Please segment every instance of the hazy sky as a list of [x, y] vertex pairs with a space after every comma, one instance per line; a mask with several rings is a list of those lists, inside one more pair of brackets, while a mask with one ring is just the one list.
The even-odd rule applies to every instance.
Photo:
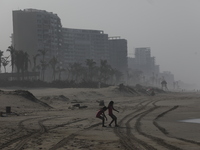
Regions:
[[61, 18], [62, 26], [68, 28], [89, 29], [102, 30], [110, 36], [119, 36], [122, 38], [127, 39], [128, 43], [128, 55], [134, 57], [134, 48], [139, 47], [151, 47], [151, 53], [156, 59], [156, 64], [160, 65], [160, 71], [171, 71], [175, 76], [175, 80], [181, 80], [187, 83], [195, 83], [200, 85], [200, 17], [199, 19], [200, 11], [200, 0], [0, 0], [0, 16], [1, 20], [0, 37], [0, 50], [6, 50], [9, 45], [11, 40], [9, 37], [13, 31], [12, 26], [12, 10], [31, 8], [44, 10], [55, 13]]

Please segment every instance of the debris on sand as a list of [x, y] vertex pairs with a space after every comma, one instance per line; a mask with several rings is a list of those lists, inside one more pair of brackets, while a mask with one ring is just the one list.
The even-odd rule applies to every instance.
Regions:
[[80, 104], [74, 104], [73, 107], [80, 107]]
[[46, 96], [39, 98], [42, 100], [57, 100], [63, 101], [67, 101], [71, 100], [63, 95], [58, 95], [60, 96]]
[[79, 103], [77, 104], [72, 105], [72, 107], [68, 107], [68, 109], [73, 109], [78, 108], [81, 109], [89, 107], [84, 105], [85, 106], [81, 106]]
[[[154, 96], [156, 92], [157, 93], [161, 93], [166, 92], [158, 88], [154, 87], [146, 87], [139, 84], [136, 84], [134, 87], [130, 86], [126, 86], [122, 84], [120, 84], [119, 87], [119, 91], [128, 93], [130, 94], [139, 96], [140, 95], [149, 95]], [[153, 91], [153, 95], [152, 93], [151, 91]]]

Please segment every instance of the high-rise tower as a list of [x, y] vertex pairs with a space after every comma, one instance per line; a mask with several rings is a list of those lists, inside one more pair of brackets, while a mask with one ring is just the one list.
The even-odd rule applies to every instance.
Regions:
[[63, 36], [63, 43], [64, 59], [65, 61], [64, 62], [66, 65], [70, 63], [76, 63], [74, 62], [80, 63], [84, 65], [87, 58], [88, 59], [93, 59], [97, 64], [98, 65], [100, 64], [100, 60], [106, 60], [109, 62], [108, 42], [108, 34], [103, 34], [105, 33], [101, 30], [95, 30], [77, 29], [67, 28], [63, 28], [62, 32]]
[[122, 39], [119, 37], [109, 37], [109, 42], [110, 58], [110, 63], [112, 67], [120, 71], [125, 74], [127, 70], [128, 66], [127, 57], [127, 41], [126, 39]]
[[[62, 35], [61, 33], [62, 27], [60, 18], [55, 14], [51, 12], [48, 12], [44, 10], [30, 9], [25, 9], [23, 10], [17, 10], [13, 11], [13, 42], [12, 44], [16, 51], [17, 50], [21, 50], [28, 53], [29, 57], [32, 63], [33, 62], [33, 58], [37, 53], [38, 55], [38, 50], [41, 50], [46, 51], [45, 58], [47, 61], [51, 59], [54, 56], [59, 59], [61, 55]], [[38, 58], [37, 63], [40, 61]], [[33, 68], [29, 68], [30, 71]], [[39, 59], [42, 59], [42, 55], [41, 58]]]

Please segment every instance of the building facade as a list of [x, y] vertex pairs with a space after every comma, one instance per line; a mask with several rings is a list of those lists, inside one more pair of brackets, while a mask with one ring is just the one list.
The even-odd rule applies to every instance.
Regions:
[[93, 30], [79, 29], [63, 28], [62, 30], [63, 40], [63, 44], [62, 48], [64, 52], [63, 58], [65, 66], [71, 63], [71, 64], [77, 62], [75, 63], [80, 63], [84, 65], [85, 65], [86, 59], [93, 59], [97, 64], [98, 65], [100, 64], [100, 60], [109, 60], [108, 38], [108, 34], [104, 34], [104, 32], [100, 30]]
[[[26, 9], [22, 10], [17, 10], [13, 11], [13, 42], [12, 44], [16, 51], [17, 50], [21, 50], [28, 53], [30, 59], [33, 65], [33, 57], [37, 55], [40, 52], [37, 50], [46, 51], [45, 58], [47, 61], [49, 60], [54, 56], [59, 59], [62, 54], [61, 45], [62, 47], [62, 33], [61, 35], [62, 28], [61, 21], [57, 14], [43, 10], [31, 9]], [[37, 59], [37, 64], [39, 63], [43, 56], [39, 56], [41, 57]], [[28, 69], [31, 70], [32, 68]]]
[[109, 37], [109, 43], [110, 59], [110, 63], [112, 67], [113, 68], [118, 70], [125, 74], [127, 70], [128, 66], [127, 53], [127, 40], [125, 39], [120, 39], [120, 37]]
[[[61, 19], [55, 14], [44, 10], [30, 9], [26, 9], [22, 10], [17, 10], [13, 11], [13, 24], [12, 45], [15, 50], [21, 50], [28, 53], [32, 66], [29, 67], [28, 71], [36, 71], [42, 73], [44, 77], [45, 81], [52, 81], [52, 74], [55, 69], [51, 68], [50, 60], [55, 57], [58, 62], [57, 66], [59, 66], [58, 70], [67, 70], [69, 64], [78, 63], [82, 64], [83, 66], [86, 65], [86, 60], [91, 59], [95, 62], [97, 66], [100, 66], [101, 60], [106, 60], [109, 65], [113, 68], [125, 73], [127, 69], [128, 64], [127, 59], [127, 40], [116, 37], [108, 38], [108, 34], [106, 34], [101, 30], [76, 29], [70, 28], [63, 28], [61, 23]], [[44, 74], [44, 61], [45, 59], [45, 63], [49, 65], [46, 69]]]
[[143, 47], [139, 48], [135, 48], [135, 61], [134, 59], [135, 65], [134, 63], [135, 69], [141, 70], [144, 74], [151, 75], [152, 73], [157, 74], [159, 73], [159, 66], [157, 65], [155, 65], [155, 57], [151, 57], [151, 51], [150, 47]]

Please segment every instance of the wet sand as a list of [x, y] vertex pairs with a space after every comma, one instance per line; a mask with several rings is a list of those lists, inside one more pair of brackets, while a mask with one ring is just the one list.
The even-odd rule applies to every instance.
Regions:
[[[140, 96], [129, 93], [119, 91], [118, 86], [98, 89], [80, 89], [76, 88], [58, 89], [49, 89], [45, 88], [37, 89], [26, 89], [37, 98], [39, 102], [24, 96], [6, 92], [16, 90], [14, 89], [1, 89], [5, 92], [0, 92], [0, 111], [3, 112], [3, 117], [0, 117], [0, 149], [5, 150], [19, 149], [32, 150], [84, 150], [157, 150], [200, 150], [200, 123], [183, 122], [183, 120], [194, 119], [200, 118], [199, 108], [200, 104], [200, 93], [182, 93], [176, 92], [158, 93], [154, 96], [148, 96], [140, 93]], [[104, 100], [106, 107], [110, 100], [115, 101], [114, 106], [120, 113], [114, 112], [118, 119], [119, 127], [104, 127], [101, 126], [101, 120], [95, 117], [96, 113], [103, 106], [99, 106], [100, 100]], [[11, 114], [5, 114], [5, 109], [7, 106], [11, 107]], [[111, 119], [106, 113], [108, 120], [105, 124], [108, 125]], [[80, 107], [76, 107], [77, 103]]]

